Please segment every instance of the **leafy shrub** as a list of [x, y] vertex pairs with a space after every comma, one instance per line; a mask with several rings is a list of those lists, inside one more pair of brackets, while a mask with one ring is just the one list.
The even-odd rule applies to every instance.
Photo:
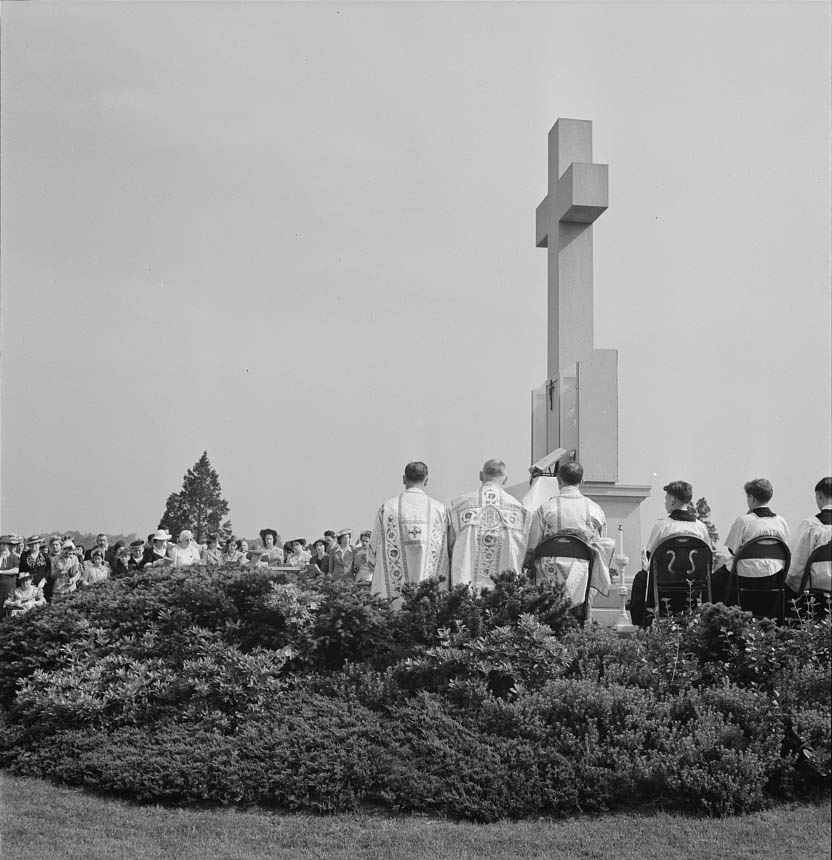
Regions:
[[400, 810], [422, 810], [480, 821], [607, 809], [643, 802], [719, 815], [758, 809], [770, 801], [828, 789], [832, 764], [829, 620], [810, 620], [784, 629], [721, 605], [707, 606], [679, 618], [662, 619], [628, 639], [604, 629], [576, 629], [559, 588], [541, 587], [508, 571], [478, 597], [464, 586], [447, 591], [434, 582], [407, 589], [400, 612], [367, 591], [323, 576], [308, 581], [268, 571], [224, 568], [146, 572], [98, 587], [0, 624], [0, 766], [157, 802], [263, 803], [322, 812], [355, 810], [368, 803]]

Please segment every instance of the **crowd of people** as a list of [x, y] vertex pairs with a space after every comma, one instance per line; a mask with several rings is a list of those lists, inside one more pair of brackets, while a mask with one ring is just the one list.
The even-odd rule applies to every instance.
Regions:
[[[606, 516], [601, 506], [581, 493], [583, 467], [576, 461], [559, 464], [554, 495], [533, 511], [505, 490], [506, 463], [493, 459], [485, 462], [479, 475], [480, 486], [446, 505], [427, 494], [428, 467], [418, 460], [407, 464], [402, 479], [405, 490], [380, 505], [372, 528], [361, 533], [355, 546], [350, 529], [328, 530], [310, 545], [302, 537], [285, 542], [274, 528], [260, 530], [260, 544], [252, 549], [245, 540], [211, 534], [199, 545], [190, 530], [182, 530], [176, 540], [163, 528], [128, 544], [121, 540], [111, 548], [106, 534], [99, 534], [93, 547], [86, 551], [68, 538], [8, 535], [0, 536], [0, 603], [8, 614], [18, 614], [84, 588], [149, 567], [238, 564], [242, 566], [285, 568], [352, 580], [395, 602], [400, 602], [403, 586], [434, 578], [451, 587], [466, 583], [475, 591], [491, 585], [494, 577], [506, 570], [529, 570], [541, 581], [561, 581], [573, 608], [590, 604], [593, 593], [609, 593], [614, 542], [606, 534]], [[807, 562], [813, 551], [832, 542], [832, 477], [823, 477], [814, 488], [818, 513], [801, 521], [793, 540], [787, 522], [769, 508], [774, 489], [767, 479], [755, 479], [744, 484], [747, 510], [734, 521], [722, 550], [713, 546], [706, 525], [688, 510], [694, 491], [689, 482], [674, 481], [664, 487], [666, 516], [653, 525], [645, 550], [647, 558], [663, 540], [674, 535], [694, 535], [714, 551], [713, 600], [726, 600], [734, 553], [753, 537], [780, 537], [792, 550], [785, 585], [796, 594], [802, 586]], [[539, 552], [542, 546], [554, 535], [577, 535], [587, 545], [591, 558]], [[773, 559], [738, 560], [736, 574], [747, 577], [770, 577], [778, 563]], [[812, 569], [813, 588], [829, 591], [832, 586], [832, 563], [820, 560]]]

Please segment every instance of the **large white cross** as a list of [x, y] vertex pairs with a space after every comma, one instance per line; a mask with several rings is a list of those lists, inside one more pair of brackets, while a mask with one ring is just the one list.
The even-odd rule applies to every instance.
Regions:
[[536, 209], [536, 245], [548, 248], [548, 379], [556, 380], [560, 372], [591, 356], [594, 346], [593, 295], [593, 254], [592, 223], [608, 208], [608, 165], [592, 163], [592, 125], [590, 121], [560, 118], [553, 126], [548, 135], [548, 194]]

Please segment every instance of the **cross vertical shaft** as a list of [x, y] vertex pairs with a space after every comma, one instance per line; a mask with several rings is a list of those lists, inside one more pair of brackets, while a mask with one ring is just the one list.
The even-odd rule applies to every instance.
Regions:
[[537, 247], [547, 247], [548, 266], [548, 379], [557, 379], [559, 374], [590, 356], [594, 348], [593, 297], [593, 247], [592, 224], [608, 206], [608, 165], [592, 164], [592, 123], [585, 120], [559, 119], [550, 131], [548, 139], [548, 193], [537, 209]]

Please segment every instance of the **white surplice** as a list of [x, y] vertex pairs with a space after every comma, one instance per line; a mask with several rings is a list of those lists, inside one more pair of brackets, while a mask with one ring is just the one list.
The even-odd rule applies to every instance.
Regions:
[[403, 492], [384, 503], [375, 517], [366, 563], [373, 569], [371, 591], [386, 598], [399, 599], [403, 584], [416, 584], [429, 578], [448, 579], [449, 567], [447, 536], [447, 511], [445, 505], [431, 498], [420, 487], [410, 487]]
[[[560, 491], [560, 495], [550, 499], [539, 506], [532, 520], [528, 545], [530, 551], [555, 534], [577, 534], [589, 544], [594, 556], [590, 588], [607, 596], [611, 583], [609, 565], [614, 549], [614, 540], [605, 537], [606, 523], [605, 514], [598, 504], [582, 495], [578, 487], [566, 485]], [[590, 566], [587, 560], [562, 557], [545, 557], [536, 560], [535, 568], [538, 575], [551, 581], [562, 581], [572, 606], [582, 605], [587, 591], [587, 578]]]
[[470, 584], [476, 593], [483, 587], [493, 587], [492, 578], [506, 570], [521, 572], [525, 555], [531, 518], [531, 512], [519, 501], [494, 482], [484, 482], [480, 488], [453, 501], [450, 507], [449, 545], [451, 553], [451, 585]]
[[[752, 510], [737, 519], [732, 525], [724, 543], [734, 556], [741, 546], [753, 538], [762, 537], [778, 537], [788, 544], [790, 537], [789, 527], [784, 518], [778, 515], [770, 516], [760, 516]], [[773, 575], [782, 569], [782, 563], [776, 559], [742, 559], [736, 562], [736, 575], [751, 578], [759, 578]], [[768, 508], [754, 509], [759, 510], [768, 512]]]
[[[800, 590], [805, 566], [811, 553], [819, 547], [832, 542], [832, 525], [822, 523], [816, 515], [802, 521], [791, 549], [791, 561], [785, 584], [794, 591]], [[807, 584], [807, 588], [826, 590], [832, 590], [832, 562], [816, 562], [812, 567], [810, 580]], [[821, 514], [825, 511], [832, 511], [832, 505], [823, 507]]]

